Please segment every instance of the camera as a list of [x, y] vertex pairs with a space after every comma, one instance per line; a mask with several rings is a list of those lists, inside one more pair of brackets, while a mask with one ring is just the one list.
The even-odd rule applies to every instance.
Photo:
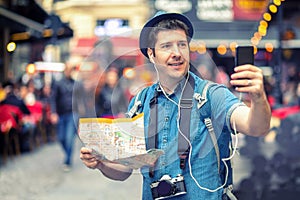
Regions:
[[186, 189], [185, 185], [184, 178], [183, 176], [179, 174], [175, 178], [171, 178], [169, 175], [165, 175], [159, 180], [150, 184], [152, 195], [153, 199], [156, 200], [164, 199], [172, 197], [181, 195], [186, 194]]

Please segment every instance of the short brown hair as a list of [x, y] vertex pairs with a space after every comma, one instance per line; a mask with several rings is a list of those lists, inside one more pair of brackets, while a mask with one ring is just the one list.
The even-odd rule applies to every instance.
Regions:
[[169, 30], [176, 30], [180, 29], [184, 30], [185, 33], [188, 38], [188, 26], [184, 23], [181, 21], [177, 19], [165, 19], [154, 25], [149, 34], [148, 43], [148, 47], [150, 48], [154, 48], [155, 44], [157, 41], [157, 35], [160, 31]]

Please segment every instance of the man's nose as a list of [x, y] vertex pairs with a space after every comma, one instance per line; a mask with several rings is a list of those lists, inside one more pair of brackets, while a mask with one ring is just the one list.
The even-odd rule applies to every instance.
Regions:
[[180, 47], [179, 49], [178, 45], [174, 44], [172, 48], [171, 49], [171, 53], [175, 56], [180, 56], [181, 54]]

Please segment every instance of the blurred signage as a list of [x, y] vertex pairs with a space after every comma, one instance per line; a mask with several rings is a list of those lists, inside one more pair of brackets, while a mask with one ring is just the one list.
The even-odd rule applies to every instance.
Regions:
[[65, 64], [60, 62], [41, 62], [39, 61], [34, 63], [35, 67], [36, 72], [37, 71], [41, 71], [46, 72], [44, 71], [60, 72], [64, 71], [65, 68]]
[[189, 0], [156, 0], [155, 3], [155, 8], [158, 10], [162, 10], [168, 12], [175, 12], [184, 13], [190, 11], [192, 8], [192, 2]]
[[269, 0], [233, 0], [233, 4], [234, 20], [257, 20], [261, 19], [262, 13], [265, 12], [267, 6], [269, 2]]
[[97, 63], [95, 62], [82, 62], [79, 67], [79, 71], [83, 72], [84, 71], [90, 71], [90, 72], [94, 71], [97, 67]]
[[189, 17], [193, 18], [193, 16], [196, 16], [198, 20], [207, 21], [218, 21], [220, 22], [225, 21], [242, 20], [246, 20], [255, 21], [261, 19], [263, 12], [265, 12], [270, 0], [153, 0], [155, 9], [158, 10], [162, 10], [168, 12], [176, 12], [188, 14]]
[[232, 0], [198, 0], [197, 5], [197, 16], [200, 20], [215, 21], [232, 21], [233, 17], [232, 2]]
[[112, 19], [98, 20], [97, 21], [97, 25], [94, 32], [96, 36], [114, 36], [119, 35], [128, 36], [130, 35], [132, 31], [130, 27], [129, 28], [129, 24], [128, 20], [121, 19], [117, 18], [110, 18]]

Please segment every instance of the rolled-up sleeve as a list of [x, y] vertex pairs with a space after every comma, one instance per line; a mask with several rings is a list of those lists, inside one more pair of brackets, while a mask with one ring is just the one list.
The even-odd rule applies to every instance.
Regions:
[[243, 102], [240, 102], [233, 104], [229, 109], [226, 115], [226, 124], [228, 128], [229, 128], [231, 133], [235, 134], [236, 130], [235, 132], [234, 127], [231, 126], [231, 119], [230, 121], [233, 112], [235, 109], [241, 106], [246, 106]]

